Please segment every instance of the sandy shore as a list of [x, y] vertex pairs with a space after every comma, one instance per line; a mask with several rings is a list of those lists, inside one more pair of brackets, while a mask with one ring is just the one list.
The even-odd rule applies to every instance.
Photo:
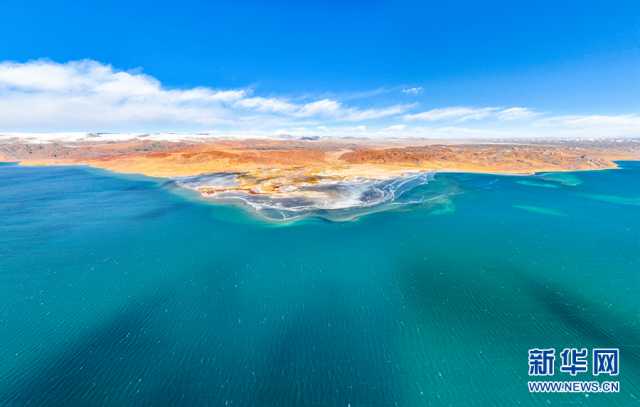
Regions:
[[86, 141], [31, 144], [15, 139], [0, 143], [0, 161], [20, 161], [22, 165], [69, 165], [82, 164], [123, 173], [135, 173], [151, 176], [173, 178], [215, 173], [235, 173], [235, 183], [218, 185], [202, 183], [195, 187], [204, 197], [225, 192], [238, 192], [286, 197], [307, 196], [314, 193], [304, 189], [314, 185], [356, 181], [361, 179], [382, 180], [418, 172], [464, 172], [514, 174], [529, 174], [537, 172], [568, 171], [616, 168], [615, 160], [640, 159], [640, 142], [633, 140], [619, 142], [593, 141], [571, 142], [511, 141], [472, 143], [420, 140], [372, 140], [332, 139], [308, 141], [300, 140], [236, 140], [158, 141], [136, 139], [116, 142]]

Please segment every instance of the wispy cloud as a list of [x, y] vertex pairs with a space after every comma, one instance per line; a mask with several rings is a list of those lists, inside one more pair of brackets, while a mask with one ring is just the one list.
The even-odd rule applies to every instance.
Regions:
[[416, 106], [413, 104], [404, 104], [402, 105], [397, 105], [381, 108], [357, 109], [348, 109], [348, 113], [342, 118], [347, 121], [361, 121], [385, 118], [402, 114]]
[[455, 107], [439, 108], [417, 113], [405, 115], [404, 119], [410, 121], [448, 121], [463, 122], [490, 118], [503, 121], [529, 119], [539, 115], [535, 111], [522, 107], [511, 107], [507, 108], [495, 107], [471, 107], [457, 106]]
[[299, 107], [296, 105], [286, 101], [272, 98], [256, 97], [251, 97], [249, 98], [242, 98], [236, 101], [235, 106], [254, 110], [259, 112], [280, 113], [290, 113], [296, 111]]
[[403, 87], [402, 92], [409, 95], [417, 95], [422, 93], [423, 91], [423, 87], [419, 86], [415, 87], [410, 87], [404, 88]]
[[119, 71], [108, 65], [89, 60], [61, 63], [41, 60], [24, 63], [0, 62], [0, 129], [80, 129], [183, 128], [193, 128], [217, 126], [231, 126], [238, 127], [271, 123], [294, 125], [303, 120], [346, 122], [369, 121], [407, 112], [413, 105], [395, 105], [371, 108], [346, 105], [338, 100], [327, 98], [297, 103], [286, 97], [267, 97], [256, 95], [252, 89], [214, 89], [206, 87], [199, 87], [184, 89], [171, 89], [164, 86], [156, 79], [138, 71]]
[[640, 114], [626, 114], [622, 115], [566, 115], [543, 117], [531, 123], [531, 127], [542, 132], [547, 132], [553, 135], [557, 134], [566, 137], [640, 137]]
[[499, 108], [491, 107], [478, 108], [468, 107], [449, 107], [445, 108], [439, 108], [413, 114], [409, 114], [405, 116], [405, 119], [411, 121], [435, 121], [454, 120], [462, 122], [470, 120], [477, 120], [485, 118], [499, 110]]
[[492, 137], [565, 137], [640, 136], [640, 114], [596, 115], [556, 115], [521, 106], [449, 106], [420, 111], [418, 104], [382, 104], [381, 95], [388, 93], [391, 100], [401, 91], [408, 95], [417, 95], [423, 91], [421, 87], [387, 87], [341, 97], [331, 93], [314, 97], [307, 95], [264, 95], [251, 88], [217, 89], [209, 87], [169, 88], [155, 78], [140, 71], [123, 71], [106, 64], [90, 60], [62, 63], [40, 60], [23, 63], [0, 62], [0, 132], [54, 132], [137, 131], [152, 132], [159, 131], [206, 132], [215, 135], [266, 136], [277, 134], [333, 136], [382, 137]]
[[614, 126], [620, 128], [626, 128], [640, 130], [640, 114], [628, 114], [626, 115], [565, 115], [546, 118], [538, 121], [537, 125], [548, 126], [562, 126], [568, 128], [608, 128]]
[[415, 106], [414, 104], [393, 105], [381, 108], [370, 108], [364, 109], [346, 106], [342, 103], [338, 101], [330, 99], [323, 99], [311, 102], [299, 104], [293, 103], [283, 99], [274, 98], [252, 97], [238, 100], [234, 105], [254, 110], [260, 112], [264, 112], [275, 113], [292, 118], [305, 118], [328, 119], [352, 122], [379, 119], [404, 113]]
[[513, 120], [517, 120], [530, 119], [540, 115], [540, 113], [524, 107], [513, 107], [500, 110], [496, 113], [496, 117], [500, 120], [507, 121]]

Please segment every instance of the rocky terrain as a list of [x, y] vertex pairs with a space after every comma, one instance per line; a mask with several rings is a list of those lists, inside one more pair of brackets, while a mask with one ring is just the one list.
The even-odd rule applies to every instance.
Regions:
[[558, 140], [455, 142], [424, 140], [395, 140], [323, 139], [319, 140], [219, 139], [182, 140], [178, 141], [134, 139], [117, 141], [109, 140], [56, 141], [35, 143], [13, 138], [0, 141], [0, 161], [18, 161], [23, 165], [87, 165], [123, 173], [133, 173], [178, 179], [206, 174], [233, 174], [233, 182], [217, 182], [215, 177], [185, 183], [206, 196], [232, 192], [275, 197], [307, 197], [321, 194], [314, 186], [366, 180], [384, 180], [413, 173], [438, 171], [525, 174], [546, 171], [565, 171], [616, 168], [615, 160], [640, 159], [640, 141], [635, 139], [594, 141], [575, 141]]

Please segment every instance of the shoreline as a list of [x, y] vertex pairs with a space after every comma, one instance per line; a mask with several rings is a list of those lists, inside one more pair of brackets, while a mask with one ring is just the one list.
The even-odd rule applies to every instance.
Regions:
[[539, 174], [618, 169], [616, 161], [640, 160], [640, 144], [633, 140], [627, 144], [606, 145], [581, 142], [544, 145], [512, 143], [500, 144], [435, 144], [431, 145], [399, 144], [397, 140], [377, 140], [375, 145], [347, 140], [313, 141], [243, 140], [228, 140], [193, 143], [128, 140], [120, 142], [90, 142], [37, 145], [21, 142], [0, 145], [0, 159], [23, 166], [71, 166], [76, 165], [105, 170], [125, 176], [143, 176], [162, 181], [172, 181], [181, 188], [194, 191], [204, 200], [227, 201], [244, 201], [244, 206], [252, 206], [258, 212], [272, 212], [277, 216], [284, 218], [320, 211], [339, 212], [354, 208], [374, 207], [395, 200], [410, 184], [424, 182], [434, 174], [461, 173], [524, 177]]
[[[502, 176], [531, 176], [544, 173], [588, 172], [589, 171], [615, 170], [620, 168], [617, 162], [632, 161], [640, 161], [640, 157], [636, 158], [631, 158], [611, 159], [612, 165], [606, 166], [586, 168], [541, 168], [529, 171], [507, 170], [494, 170], [455, 168], [411, 168], [407, 167], [406, 173], [415, 172], [430, 172], [442, 174], [480, 174]], [[46, 167], [53, 166], [62, 167], [66, 166], [73, 167], [86, 167], [94, 169], [102, 170], [116, 174], [135, 176], [141, 176], [150, 178], [167, 180], [182, 177], [220, 174], [231, 173], [231, 171], [207, 172], [198, 172], [188, 175], [155, 175], [152, 173], [146, 173], [138, 171], [132, 171], [122, 170], [96, 165], [90, 162], [44, 161], [4, 161], [0, 160], [0, 165], [13, 165], [27, 167]]]
[[[335, 222], [347, 222], [356, 221], [362, 217], [371, 214], [400, 208], [407, 205], [400, 202], [395, 202], [395, 198], [385, 201], [368, 205], [355, 205], [350, 207], [332, 208], [307, 208], [288, 216], [277, 217], [271, 216], [265, 211], [249, 201], [250, 194], [231, 197], [225, 196], [208, 196], [197, 189], [181, 185], [175, 178], [149, 175], [138, 173], [122, 172], [81, 163], [75, 163], [33, 164], [18, 162], [6, 162], [6, 164], [27, 167], [44, 167], [48, 166], [65, 167], [80, 167], [92, 171], [103, 172], [109, 176], [139, 180], [150, 180], [161, 183], [170, 183], [176, 186], [180, 195], [199, 204], [216, 205], [239, 208], [249, 214], [251, 218], [276, 226], [288, 225], [311, 219], [320, 219]], [[564, 169], [552, 171], [545, 170], [525, 173], [455, 170], [447, 169], [432, 171], [423, 171], [411, 174], [410, 176], [421, 175], [430, 175], [432, 179], [439, 175], [456, 174], [489, 175], [505, 177], [533, 177], [538, 175], [572, 173], [615, 170], [622, 169], [618, 162], [640, 162], [640, 159], [633, 160], [626, 159], [613, 161], [614, 166], [600, 168], [580, 169]], [[276, 201], [279, 197], [267, 194], [255, 195], [270, 200]], [[401, 179], [407, 175], [391, 176], [385, 181], [392, 181]], [[425, 202], [437, 201], [441, 196], [428, 197]], [[289, 210], [282, 208], [283, 213]]]

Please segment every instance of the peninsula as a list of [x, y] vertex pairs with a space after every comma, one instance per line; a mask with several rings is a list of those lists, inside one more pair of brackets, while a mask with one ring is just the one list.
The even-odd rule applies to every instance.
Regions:
[[126, 140], [94, 135], [82, 139], [70, 140], [31, 141], [15, 137], [0, 138], [0, 161], [16, 161], [24, 165], [86, 165], [122, 173], [133, 173], [175, 179], [184, 186], [194, 189], [207, 198], [233, 193], [274, 198], [321, 200], [326, 209], [341, 208], [346, 204], [333, 202], [335, 192], [321, 186], [341, 184], [383, 181], [414, 174], [433, 172], [463, 172], [517, 174], [531, 174], [537, 172], [587, 170], [616, 168], [615, 160], [640, 159], [640, 139], [603, 140], [505, 140], [465, 141], [414, 139], [358, 139], [338, 138], [316, 139], [229, 139], [202, 137], [163, 139], [147, 135], [136, 136]]

